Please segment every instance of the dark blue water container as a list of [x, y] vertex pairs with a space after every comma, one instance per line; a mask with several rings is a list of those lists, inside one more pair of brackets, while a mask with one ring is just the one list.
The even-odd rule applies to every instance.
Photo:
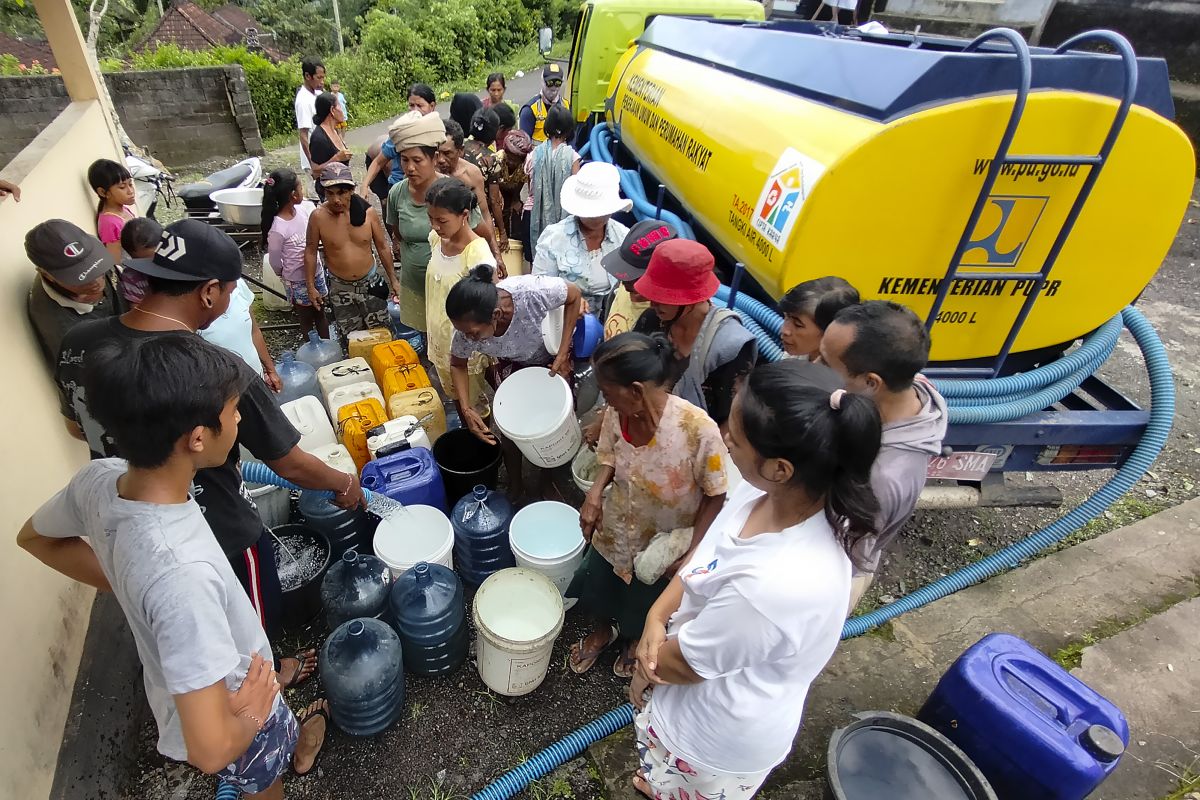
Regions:
[[389, 319], [389, 327], [395, 339], [407, 341], [417, 353], [423, 355], [425, 351], [425, 338], [422, 333], [403, 324], [400, 320], [400, 312], [399, 305], [390, 299], [388, 303]]
[[367, 618], [351, 620], [340, 625], [324, 643], [320, 656], [321, 679], [329, 702], [333, 722], [343, 731], [351, 735], [368, 736], [381, 732], [397, 721], [402, 713], [405, 691], [402, 646], [398, 635], [392, 627], [379, 620]]
[[426, 448], [414, 448], [370, 461], [363, 467], [361, 482], [363, 487], [373, 492], [381, 493], [405, 505], [426, 505], [435, 507], [445, 512], [447, 508], [445, 491], [442, 478], [431, 451]]
[[309, 526], [326, 535], [332, 548], [331, 559], [339, 559], [343, 553], [352, 548], [361, 553], [367, 553], [371, 551], [374, 532], [379, 520], [362, 509], [344, 510], [335, 505], [330, 499], [315, 492], [304, 491], [300, 493], [299, 510]]
[[359, 554], [355, 549], [349, 549], [329, 567], [322, 582], [321, 597], [329, 627], [334, 629], [344, 622], [357, 618], [379, 618], [387, 611], [392, 579], [390, 570], [382, 560], [371, 554]]
[[1009, 634], [997, 633], [986, 636], [962, 655], [942, 678], [918, 717], [954, 742], [978, 766], [1001, 798], [1028, 800], [1080, 800], [1090, 794], [1114, 770], [1129, 741], [1128, 724], [1119, 709], [1026, 642]]
[[460, 581], [453, 571], [441, 565], [420, 562], [394, 581], [390, 598], [391, 614], [403, 643], [405, 668], [412, 673], [422, 675], [442, 675], [453, 671], [466, 660], [468, 649], [468, 632], [465, 619], [464, 592]]
[[516, 566], [515, 558], [508, 541], [509, 527], [515, 511], [504, 493], [490, 490], [484, 485], [476, 485], [471, 494], [463, 497], [456, 503], [450, 516], [455, 538], [454, 547], [454, 562], [458, 572], [466, 582], [477, 586], [493, 573], [506, 568]]

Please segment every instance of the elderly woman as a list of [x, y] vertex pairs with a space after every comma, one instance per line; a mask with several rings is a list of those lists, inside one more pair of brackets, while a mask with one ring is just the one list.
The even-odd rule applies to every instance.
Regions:
[[511, 238], [517, 239], [522, 245], [525, 261], [532, 261], [532, 249], [529, 242], [528, 227], [528, 218], [523, 206], [522, 193], [527, 185], [528, 177], [523, 166], [533, 146], [532, 139], [522, 131], [512, 130], [505, 136], [498, 164], [497, 181], [501, 202], [496, 209], [497, 232], [500, 242], [506, 242]]
[[544, 229], [537, 241], [533, 266], [533, 274], [565, 278], [580, 288], [591, 313], [604, 321], [608, 303], [619, 283], [603, 267], [602, 258], [620, 247], [628, 231], [626, 226], [611, 219], [613, 214], [630, 210], [632, 203], [620, 196], [618, 171], [614, 165], [600, 162], [589, 162], [564, 181], [560, 197], [562, 210], [570, 216]]
[[[426, 310], [426, 273], [432, 253], [430, 243], [431, 224], [426, 202], [426, 192], [439, 176], [436, 167], [437, 149], [446, 138], [445, 124], [437, 114], [423, 114], [417, 109], [397, 119], [389, 130], [389, 141], [397, 155], [405, 177], [393, 186], [388, 195], [386, 222], [392, 240], [393, 252], [400, 269], [400, 316], [402, 324], [422, 332], [427, 331]], [[474, 230], [487, 232], [477, 208], [470, 213], [469, 223]]]

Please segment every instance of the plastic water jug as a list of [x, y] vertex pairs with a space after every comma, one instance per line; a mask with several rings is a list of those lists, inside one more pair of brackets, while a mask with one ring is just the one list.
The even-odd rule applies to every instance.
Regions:
[[382, 388], [384, 374], [390, 368], [407, 364], [414, 365], [419, 365], [420, 361], [416, 351], [406, 340], [396, 340], [375, 345], [371, 350], [369, 361], [377, 380]]
[[1009, 634], [997, 633], [986, 636], [962, 655], [943, 676], [918, 717], [950, 739], [977, 765], [999, 796], [1036, 800], [1079, 800], [1089, 795], [1114, 770], [1129, 741], [1128, 724], [1119, 709], [1026, 642]]
[[382, 560], [371, 554], [360, 554], [351, 548], [330, 565], [321, 585], [321, 597], [329, 627], [335, 629], [344, 622], [358, 618], [381, 618], [388, 609], [388, 602], [392, 581], [391, 571]]
[[286, 290], [282, 280], [271, 265], [269, 254], [264, 254], [263, 265], [261, 272], [262, 280], [266, 287], [274, 291], [261, 290], [262, 305], [266, 310], [275, 311], [291, 311], [292, 305], [286, 298]]
[[473, 493], [460, 499], [455, 505], [450, 516], [455, 536], [454, 557], [458, 571], [465, 581], [473, 585], [479, 585], [490, 575], [502, 569], [516, 566], [515, 558], [509, 545], [509, 528], [514, 512], [512, 505], [504, 494], [481, 485], [474, 487]]
[[368, 462], [362, 469], [362, 486], [370, 491], [384, 494], [405, 505], [423, 505], [439, 508], [444, 514], [447, 507], [443, 481], [431, 451], [425, 447], [403, 451]]
[[398, 720], [402, 712], [405, 695], [402, 647], [399, 636], [391, 626], [377, 619], [360, 618], [343, 623], [327, 639], [320, 652], [321, 680], [329, 702], [333, 722], [343, 731], [351, 735], [368, 736], [382, 732]]
[[390, 610], [403, 646], [405, 669], [414, 674], [431, 676], [446, 674], [456, 669], [465, 661], [468, 650], [468, 634], [465, 618], [464, 590], [454, 571], [442, 565], [420, 562], [395, 580], [390, 595]]
[[369, 459], [369, 454], [366, 443], [367, 432], [388, 419], [379, 400], [372, 398], [367, 400], [342, 406], [338, 414], [338, 431], [343, 443], [353, 459], [359, 472]]
[[361, 357], [365, 359], [369, 357], [371, 352], [376, 345], [391, 341], [393, 337], [390, 330], [386, 328], [371, 328], [366, 330], [354, 331], [347, 334], [348, 350], [350, 357]]
[[358, 469], [348, 450], [341, 444], [335, 444], [317, 448], [308, 452], [332, 468], [342, 472], [358, 474]]
[[377, 400], [382, 408], [384, 404], [384, 397], [373, 380], [367, 380], [356, 383], [337, 387], [331, 390], [327, 396], [327, 405], [331, 418], [337, 418], [339, 410], [342, 406], [367, 400], [373, 398]]
[[301, 435], [300, 448], [307, 452], [338, 443], [336, 435], [323, 406], [318, 399], [310, 395], [305, 395], [295, 400], [282, 404], [279, 408]]
[[322, 533], [329, 539], [332, 559], [339, 559], [347, 550], [354, 549], [361, 553], [371, 552], [371, 544], [378, 521], [361, 508], [349, 510], [341, 509], [328, 498], [317, 492], [302, 491], [300, 495], [299, 510], [309, 526]]
[[315, 369], [309, 364], [295, 359], [295, 355], [290, 351], [284, 351], [276, 365], [276, 369], [282, 385], [281, 391], [276, 395], [277, 402], [281, 405], [298, 399], [307, 395], [322, 400]]
[[387, 406], [391, 420], [407, 416], [415, 417], [425, 430], [432, 445], [446, 430], [446, 415], [441, 396], [432, 387], [394, 394], [388, 399]]
[[336, 341], [320, 338], [316, 330], [310, 330], [308, 334], [308, 341], [300, 346], [296, 352], [296, 359], [310, 364], [315, 370], [338, 362], [344, 359], [341, 347]]
[[389, 398], [398, 393], [431, 387], [432, 385], [427, 373], [424, 368], [418, 364], [407, 364], [391, 367], [386, 370], [380, 383], [380, 387], [385, 397]]
[[324, 366], [317, 370], [317, 378], [323, 398], [327, 398], [328, 394], [335, 388], [364, 381], [374, 381], [374, 375], [366, 359], [361, 357], [353, 357]]
[[421, 427], [417, 418], [409, 414], [387, 421], [368, 432], [367, 444], [372, 460], [404, 449], [420, 447], [430, 448], [431, 444], [426, 431]]

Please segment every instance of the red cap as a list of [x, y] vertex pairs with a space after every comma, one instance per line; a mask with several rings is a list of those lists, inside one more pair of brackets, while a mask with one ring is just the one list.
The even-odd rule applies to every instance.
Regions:
[[650, 301], [664, 305], [684, 306], [708, 301], [715, 295], [719, 286], [719, 281], [714, 271], [715, 267], [714, 257], [706, 247], [695, 241], [684, 239], [675, 239], [659, 243], [655, 248], [645, 273], [635, 284], [635, 291]]

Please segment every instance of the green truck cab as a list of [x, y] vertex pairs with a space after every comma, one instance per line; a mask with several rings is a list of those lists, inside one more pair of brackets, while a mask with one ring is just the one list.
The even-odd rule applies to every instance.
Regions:
[[620, 57], [641, 34], [654, 18], [662, 15], [744, 20], [764, 20], [764, 6], [756, 0], [591, 0], [582, 4], [568, 64], [568, 76], [564, 94], [579, 123], [587, 122], [593, 115], [603, 114], [613, 71]]

